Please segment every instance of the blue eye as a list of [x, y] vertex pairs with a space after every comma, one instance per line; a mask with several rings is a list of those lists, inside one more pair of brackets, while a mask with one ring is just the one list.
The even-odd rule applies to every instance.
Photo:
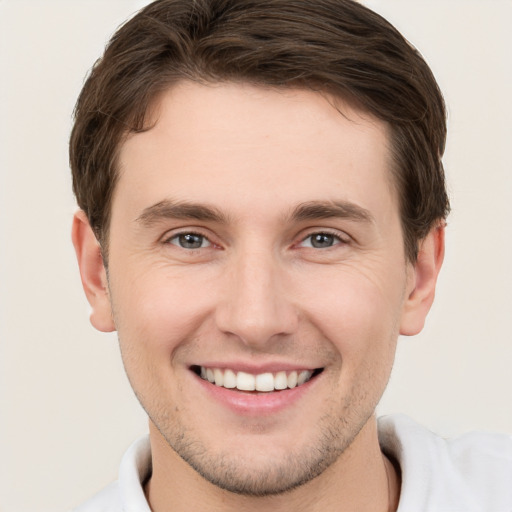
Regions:
[[316, 233], [310, 235], [303, 240], [301, 244], [304, 247], [310, 247], [318, 249], [321, 249], [333, 247], [333, 246], [343, 242], [340, 237], [329, 233], [322, 232]]
[[209, 247], [211, 244], [207, 238], [202, 235], [194, 233], [181, 233], [169, 239], [169, 243], [173, 244], [185, 249], [198, 249], [202, 248]]

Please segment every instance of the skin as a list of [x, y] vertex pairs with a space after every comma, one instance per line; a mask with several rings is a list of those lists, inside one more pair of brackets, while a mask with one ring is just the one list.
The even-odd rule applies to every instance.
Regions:
[[[240, 84], [202, 85], [183, 82], [161, 95], [155, 103], [152, 129], [130, 136], [120, 149], [120, 174], [113, 197], [109, 242], [108, 280], [97, 242], [82, 211], [76, 214], [72, 231], [84, 287], [92, 307], [91, 322], [101, 331], [118, 331], [123, 361], [131, 383], [150, 420], [153, 472], [145, 490], [153, 511], [172, 510], [396, 510], [399, 492], [399, 475], [379, 449], [374, 411], [389, 378], [398, 335], [419, 333], [433, 300], [436, 280], [444, 256], [443, 226], [436, 226], [421, 243], [417, 262], [406, 261], [395, 188], [391, 180], [388, 126], [336, 99], [304, 90], [271, 90]], [[293, 402], [268, 413], [233, 410], [205, 391], [205, 384], [191, 369], [192, 365], [263, 368], [274, 365], [320, 370]], [[199, 248], [183, 247], [183, 234], [196, 233]], [[323, 246], [314, 246], [312, 236], [324, 233]]]

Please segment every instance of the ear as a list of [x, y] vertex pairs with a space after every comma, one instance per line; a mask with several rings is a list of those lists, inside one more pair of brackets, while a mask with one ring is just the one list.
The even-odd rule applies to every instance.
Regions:
[[84, 212], [81, 210], [74, 215], [72, 227], [72, 240], [75, 250], [79, 266], [82, 284], [88, 301], [92, 308], [90, 319], [92, 325], [101, 332], [111, 332], [115, 330], [108, 288], [107, 277], [100, 246]]
[[437, 279], [444, 259], [445, 244], [444, 240], [445, 230], [445, 221], [432, 228], [428, 235], [421, 241], [416, 262], [410, 265], [408, 280], [408, 289], [401, 320], [400, 329], [400, 334], [408, 336], [418, 334], [423, 328], [426, 318], [434, 299]]

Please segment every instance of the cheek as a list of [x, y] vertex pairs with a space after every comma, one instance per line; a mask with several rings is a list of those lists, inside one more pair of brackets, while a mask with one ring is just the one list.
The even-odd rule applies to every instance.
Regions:
[[178, 347], [194, 338], [198, 329], [209, 321], [213, 301], [213, 294], [205, 281], [193, 276], [186, 272], [163, 270], [157, 265], [150, 265], [151, 270], [140, 273], [130, 270], [119, 272], [119, 276], [131, 276], [130, 280], [111, 278], [111, 291], [114, 316], [122, 348], [127, 352], [137, 353], [143, 357], [153, 358], [165, 365], [173, 361], [173, 353]]
[[345, 363], [352, 361], [366, 364], [370, 361], [378, 361], [385, 357], [393, 358], [403, 303], [404, 285], [404, 277], [395, 272], [377, 272], [359, 267], [336, 270], [326, 269], [325, 276], [315, 275], [315, 293], [309, 295], [308, 303], [305, 307], [311, 321], [320, 332], [335, 346]]
[[362, 412], [371, 413], [378, 403], [387, 384], [393, 364], [399, 330], [399, 314], [401, 303], [401, 294], [397, 293], [394, 301], [390, 301], [389, 296], [384, 294], [382, 289], [366, 279], [360, 279], [355, 276], [345, 276], [337, 292], [326, 296], [322, 304], [317, 303], [312, 318], [316, 328], [321, 332], [322, 337], [331, 343], [338, 358], [335, 368], [338, 372], [333, 374], [333, 395], [344, 419]]

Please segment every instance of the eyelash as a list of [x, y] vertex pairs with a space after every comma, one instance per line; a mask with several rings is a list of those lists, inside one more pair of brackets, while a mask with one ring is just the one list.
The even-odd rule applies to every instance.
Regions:
[[[164, 240], [164, 243], [171, 244], [188, 251], [193, 250], [205, 249], [214, 245], [209, 238], [200, 232], [190, 231], [184, 231], [172, 235]], [[312, 241], [315, 236], [325, 236], [333, 238], [332, 239], [333, 244], [326, 247], [314, 247], [314, 242], [311, 242], [311, 245], [307, 248], [316, 249], [329, 249], [338, 245], [345, 245], [350, 242], [338, 233], [325, 229], [309, 233], [306, 237], [305, 235], [296, 246], [300, 246], [305, 243], [308, 239]], [[201, 245], [198, 247], [183, 247], [180, 243], [180, 238], [189, 236], [201, 238]], [[202, 246], [205, 241], [209, 245]]]
[[336, 232], [327, 229], [323, 229], [318, 231], [312, 232], [303, 238], [298, 245], [302, 245], [307, 239], [312, 240], [316, 236], [325, 236], [332, 237], [333, 241], [333, 244], [327, 247], [317, 247], [311, 246], [308, 248], [319, 249], [329, 249], [334, 247], [338, 245], [347, 245], [350, 241], [347, 236], [343, 237], [340, 233]]
[[[173, 236], [167, 237], [164, 241], [164, 243], [174, 245], [185, 250], [193, 250], [204, 249], [209, 247], [213, 245], [213, 244], [208, 237], [201, 233], [192, 231], [184, 231], [171, 235]], [[207, 242], [209, 244], [205, 247], [202, 247], [202, 245], [199, 247], [184, 247], [179, 244], [179, 238], [188, 236], [197, 237], [202, 238], [202, 243]], [[176, 243], [173, 242], [175, 239]]]

